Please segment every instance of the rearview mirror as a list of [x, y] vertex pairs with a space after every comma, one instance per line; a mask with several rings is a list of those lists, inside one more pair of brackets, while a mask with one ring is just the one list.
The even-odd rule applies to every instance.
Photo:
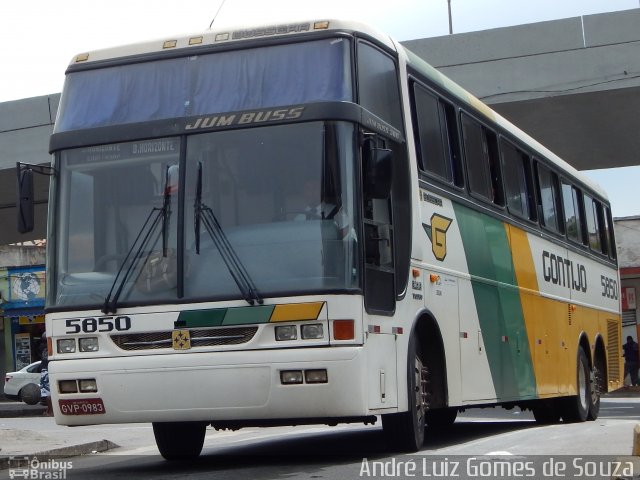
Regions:
[[364, 160], [364, 186], [365, 194], [368, 198], [381, 199], [385, 199], [389, 197], [391, 193], [392, 179], [393, 170], [392, 166], [393, 160], [393, 154], [390, 149], [378, 147], [375, 143], [374, 139], [370, 138], [365, 141], [363, 152]]
[[17, 164], [17, 199], [16, 203], [18, 219], [17, 229], [21, 233], [27, 233], [33, 231], [34, 227], [34, 189], [33, 170], [27, 166]]

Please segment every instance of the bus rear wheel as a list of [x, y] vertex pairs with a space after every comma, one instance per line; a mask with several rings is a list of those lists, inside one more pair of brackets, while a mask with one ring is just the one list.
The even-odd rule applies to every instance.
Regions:
[[586, 421], [593, 405], [593, 399], [592, 395], [593, 389], [593, 375], [586, 355], [583, 349], [579, 347], [577, 362], [577, 395], [565, 398], [562, 410], [562, 417], [564, 422], [570, 423]]
[[167, 460], [188, 460], [193, 459], [199, 456], [203, 446], [207, 423], [199, 422], [176, 422], [166, 423], [152, 423], [156, 443], [161, 455]]
[[425, 424], [427, 405], [427, 394], [428, 372], [427, 367], [423, 362], [423, 356], [419, 345], [414, 335], [409, 343], [408, 362], [408, 379], [407, 383], [408, 393], [408, 411], [400, 413], [383, 415], [382, 420], [383, 432], [389, 445], [392, 450], [406, 452], [416, 452], [422, 447], [425, 435]]
[[604, 363], [599, 359], [594, 360], [594, 367], [591, 373], [590, 379], [591, 383], [591, 404], [587, 419], [591, 421], [596, 420], [599, 415], [601, 395], [607, 391], [606, 379], [604, 374], [606, 367]]

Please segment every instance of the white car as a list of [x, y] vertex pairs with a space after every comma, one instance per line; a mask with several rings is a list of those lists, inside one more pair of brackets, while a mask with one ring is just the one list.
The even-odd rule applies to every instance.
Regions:
[[30, 384], [35, 384], [39, 389], [40, 382], [41, 362], [37, 361], [27, 366], [16, 372], [5, 373], [4, 395], [9, 399], [22, 401], [22, 391], [24, 387]]

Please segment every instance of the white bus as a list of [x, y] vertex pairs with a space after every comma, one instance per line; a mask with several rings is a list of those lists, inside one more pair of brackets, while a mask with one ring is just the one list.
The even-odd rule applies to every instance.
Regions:
[[[56, 422], [63, 425], [151, 422], [160, 453], [169, 460], [199, 456], [207, 425], [216, 428], [358, 422], [373, 423], [379, 418], [393, 449], [415, 452], [423, 443], [426, 428], [447, 427], [462, 408], [496, 405], [531, 409], [539, 422], [595, 420], [602, 392], [621, 386], [619, 288], [611, 214], [605, 191], [390, 38], [360, 24], [331, 20], [217, 30], [77, 55], [69, 66], [50, 148], [54, 158], [49, 220], [46, 325], [50, 343], [50, 379]], [[32, 173], [26, 166], [19, 172], [26, 185]]]

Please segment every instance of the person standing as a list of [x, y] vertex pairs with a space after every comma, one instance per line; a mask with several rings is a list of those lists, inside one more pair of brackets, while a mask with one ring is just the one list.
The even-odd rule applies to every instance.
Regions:
[[625, 360], [624, 367], [624, 378], [626, 379], [627, 374], [629, 375], [631, 384], [633, 386], [638, 386], [639, 354], [638, 345], [631, 336], [627, 336], [627, 342], [623, 346], [623, 356]]
[[46, 404], [47, 408], [46, 412], [43, 414], [46, 416], [53, 416], [52, 403], [50, 394], [50, 390], [48, 370], [48, 352], [46, 332], [42, 334], [43, 345], [40, 350], [41, 364], [41, 374], [40, 378], [41, 398]]

